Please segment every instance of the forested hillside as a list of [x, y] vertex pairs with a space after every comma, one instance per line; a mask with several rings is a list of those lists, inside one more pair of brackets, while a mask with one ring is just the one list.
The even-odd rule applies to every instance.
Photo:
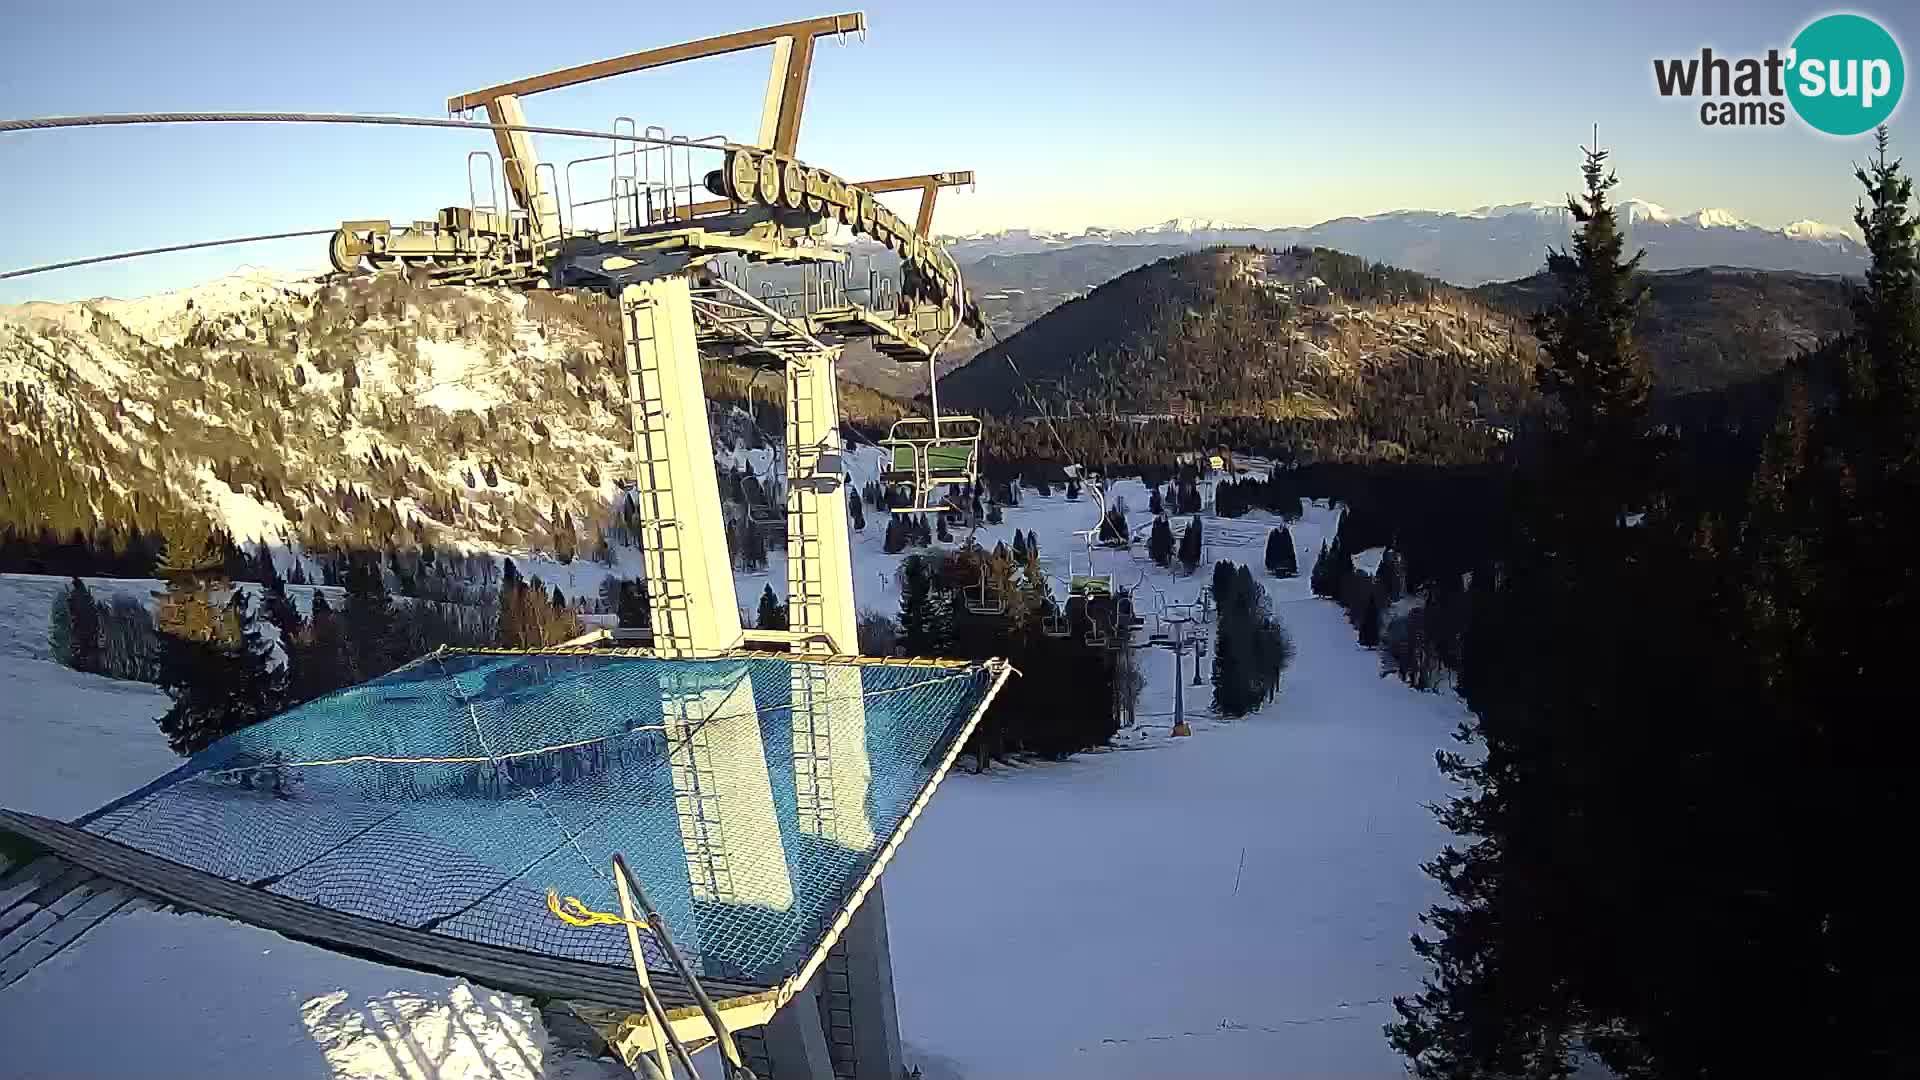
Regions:
[[[1713, 267], [1642, 274], [1638, 283], [1646, 295], [1636, 310], [1632, 331], [1650, 361], [1656, 391], [1667, 395], [1717, 389], [1776, 372], [1795, 356], [1852, 327], [1848, 306], [1849, 284], [1844, 278], [1783, 271], [1763, 271]], [[1529, 315], [1552, 301], [1559, 289], [1549, 273], [1543, 272], [1521, 280], [1482, 286], [1472, 291], [1493, 307]]]
[[[621, 349], [610, 301], [590, 296], [428, 286], [394, 274], [327, 284], [240, 274], [183, 291], [140, 300], [25, 305], [0, 312], [0, 430], [0, 530], [26, 540], [107, 530], [107, 546], [125, 545], [134, 529], [151, 538], [169, 508], [199, 510], [236, 538], [302, 543], [310, 549], [465, 544], [566, 555], [589, 553], [603, 527], [618, 522], [631, 445]], [[719, 435], [753, 435], [729, 410], [748, 398], [748, 371], [713, 364], [706, 373]], [[899, 413], [899, 404], [859, 387], [845, 386], [841, 400], [849, 421], [878, 429]], [[778, 381], [763, 377], [754, 392], [760, 427], [779, 432]]]
[[1051, 313], [942, 380], [943, 402], [1008, 417], [1050, 413], [1052, 425], [1010, 425], [989, 443], [1002, 461], [1027, 461], [1060, 433], [1088, 462], [1145, 465], [1203, 445], [1227, 445], [1288, 459], [1478, 461], [1493, 453], [1512, 419], [1526, 414], [1533, 399], [1533, 341], [1516, 317], [1493, 311], [1467, 294], [1424, 277], [1324, 250], [1273, 252], [1216, 248], [1141, 267]]

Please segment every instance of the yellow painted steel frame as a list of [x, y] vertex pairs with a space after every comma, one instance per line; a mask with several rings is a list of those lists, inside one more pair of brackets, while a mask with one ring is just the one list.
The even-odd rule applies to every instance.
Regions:
[[[775, 51], [764, 102], [758, 146], [790, 156], [794, 154], [806, 96], [815, 40], [827, 35], [864, 34], [867, 23], [863, 12], [851, 12], [726, 34], [571, 67], [451, 97], [446, 104], [450, 115], [484, 107], [492, 124], [526, 125], [518, 99], [529, 95], [627, 73], [768, 46]], [[495, 130], [509, 187], [519, 205], [535, 218], [537, 235], [550, 240], [559, 236], [557, 208], [553, 193], [545, 192], [537, 177], [538, 161], [528, 132]]]
[[[987, 661], [995, 676], [992, 685], [946, 752], [925, 788], [921, 791], [881, 849], [872, 867], [830, 922], [826, 932], [799, 970], [765, 993], [743, 996], [717, 1002], [723, 1019], [731, 1031], [766, 1023], [811, 981], [878, 881], [905, 837], [950, 770], [965, 743], [1014, 671], [1004, 660]], [[658, 1038], [643, 1014], [629, 1015], [608, 1040], [631, 1065], [641, 1055], [652, 1052]], [[711, 1037], [711, 1027], [697, 1008], [671, 1010], [668, 1017], [676, 1035], [686, 1042]]]

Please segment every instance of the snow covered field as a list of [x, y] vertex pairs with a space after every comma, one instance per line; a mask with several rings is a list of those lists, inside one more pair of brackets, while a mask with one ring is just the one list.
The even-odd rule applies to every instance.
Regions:
[[[1407, 937], [1435, 892], [1418, 868], [1444, 841], [1423, 805], [1446, 795], [1432, 760], [1464, 713], [1458, 701], [1384, 680], [1336, 606], [1308, 595], [1305, 572], [1337, 517], [1318, 505], [1292, 527], [1303, 576], [1285, 583], [1262, 577], [1298, 649], [1277, 701], [1240, 722], [1210, 719], [1207, 687], [1184, 687], [1195, 738], [1169, 739], [1172, 656], [1143, 652], [1142, 722], [1109, 751], [948, 779], [885, 877], [899, 1011], [909, 1061], [933, 1080], [961, 1076], [1400, 1076], [1404, 1069], [1381, 1035], [1391, 995], [1418, 987]], [[539, 1017], [523, 998], [337, 955], [222, 920], [151, 912], [111, 919], [0, 995], [0, 1072], [17, 1076], [582, 1077], [621, 1075], [611, 1064], [555, 1053]], [[155, 689], [75, 673], [43, 660], [46, 606], [57, 583], [0, 582], [0, 805], [68, 818], [116, 796], [176, 764], [150, 721], [166, 706]], [[1255, 514], [1229, 522], [1206, 517], [1207, 559], [1192, 577], [1161, 570], [1136, 551], [1098, 553], [1096, 570], [1174, 603], [1194, 598], [1217, 557], [1259, 565], [1269, 517]], [[1069, 502], [1057, 491], [1049, 500], [1033, 497], [976, 538], [989, 548], [1021, 529], [1037, 532], [1049, 575], [1085, 572], [1086, 549], [1069, 534], [1097, 519], [1092, 498]], [[861, 607], [896, 613], [895, 557], [881, 552], [885, 515], [874, 512], [855, 542], [855, 585]], [[765, 582], [783, 592], [784, 567], [777, 550], [766, 572], [736, 575], [741, 605], [750, 610]], [[81, 1017], [114, 1015], [124, 1038], [91, 1039]], [[1147, 520], [1145, 488], [1120, 482], [1134, 524]]]
[[[903, 1036], [931, 1076], [1399, 1076], [1404, 1070], [1381, 1034], [1393, 994], [1417, 990], [1418, 975], [1407, 939], [1436, 890], [1418, 868], [1441, 847], [1445, 834], [1422, 806], [1447, 794], [1432, 760], [1464, 713], [1457, 701], [1378, 677], [1377, 655], [1361, 648], [1338, 606], [1309, 596], [1304, 576], [1266, 585], [1298, 649], [1276, 702], [1253, 716], [1142, 751], [1120, 751], [948, 779], [887, 874], [888, 913]], [[1305, 570], [1335, 517], [1314, 507], [1292, 531]], [[1150, 658], [1142, 714], [1165, 708], [1171, 693], [1171, 658]], [[1197, 581], [1164, 576], [1168, 593], [1197, 590]]]
[[235, 922], [193, 914], [146, 911], [115, 915], [0, 994], [0, 1076], [249, 1079], [270, 1076], [280, 1080], [427, 1080], [431, 1078], [597, 1080], [630, 1075], [616, 1063], [553, 1051], [538, 1013], [526, 999], [442, 977], [391, 968], [327, 951]]

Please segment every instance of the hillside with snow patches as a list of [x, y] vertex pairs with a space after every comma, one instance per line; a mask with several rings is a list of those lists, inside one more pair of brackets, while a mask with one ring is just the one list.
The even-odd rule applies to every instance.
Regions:
[[560, 295], [418, 285], [394, 275], [327, 284], [255, 271], [144, 299], [0, 307], [0, 385], [7, 386], [6, 438], [35, 442], [113, 492], [201, 508], [241, 538], [375, 545], [404, 529], [421, 538], [507, 549], [552, 550], [557, 512], [570, 518], [590, 551], [596, 524], [620, 495], [615, 480], [630, 473], [630, 441], [617, 329], [608, 304]]

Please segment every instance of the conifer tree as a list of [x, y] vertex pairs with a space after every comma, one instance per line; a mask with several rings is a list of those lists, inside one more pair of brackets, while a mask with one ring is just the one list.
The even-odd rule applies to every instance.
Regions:
[[324, 695], [350, 683], [347, 643], [341, 616], [333, 610], [324, 593], [316, 590], [313, 597], [310, 615], [304, 633], [295, 640], [294, 655], [290, 670], [289, 701], [296, 704]]
[[[1666, 635], [1703, 605], [1684, 605], [1652, 618], [1648, 609], [1670, 589], [1654, 589], [1645, 570], [1671, 555], [1645, 546], [1653, 530], [1624, 528], [1627, 512], [1648, 505], [1655, 461], [1646, 430], [1650, 377], [1631, 335], [1638, 290], [1607, 193], [1615, 182], [1598, 147], [1585, 152], [1585, 195], [1567, 200], [1577, 227], [1571, 250], [1548, 253], [1559, 296], [1533, 320], [1542, 351], [1541, 385], [1554, 407], [1545, 454], [1526, 477], [1516, 539], [1502, 561], [1499, 585], [1476, 597], [1460, 688], [1475, 713], [1460, 735], [1482, 753], [1442, 752], [1440, 770], [1464, 789], [1439, 814], [1461, 838], [1426, 867], [1450, 898], [1423, 919], [1439, 936], [1414, 938], [1414, 950], [1432, 966], [1420, 995], [1397, 999], [1389, 1037], [1422, 1077], [1567, 1075], [1577, 1039], [1598, 1032], [1591, 1046], [1622, 1074], [1654, 1076], [1752, 1072], [1729, 1063], [1736, 1039], [1707, 1036], [1715, 1055], [1688, 1068], [1651, 1060], [1644, 1038], [1656, 1028], [1706, 1030], [1693, 1023], [1725, 1012], [1720, 1002], [1692, 1004], [1702, 993], [1719, 999], [1745, 990], [1717, 964], [1765, 954], [1742, 942], [1732, 953], [1702, 949], [1697, 921], [1684, 945], [1659, 934], [1705, 912], [1688, 910], [1686, 882], [1709, 880], [1713, 861], [1700, 853], [1719, 841], [1679, 839], [1692, 813], [1666, 801], [1672, 777], [1689, 791], [1712, 765], [1686, 748], [1704, 730], [1700, 716], [1728, 706], [1689, 699], [1721, 672], [1711, 663], [1679, 680], [1662, 679], [1658, 667], [1680, 642]], [[1715, 955], [1711, 988], [1669, 955]], [[1334, 577], [1352, 565], [1337, 539]], [[1719, 800], [1696, 790], [1682, 799], [1696, 807]], [[1667, 853], [1684, 851], [1685, 867], [1659, 865]], [[1647, 694], [1638, 679], [1661, 679], [1662, 693]], [[1366, 596], [1378, 640], [1378, 596]], [[1647, 778], [1623, 794], [1620, 775]]]
[[1152, 489], [1149, 504], [1149, 513], [1157, 517], [1165, 513], [1165, 507], [1159, 485], [1155, 484]]
[[1016, 564], [1021, 565], [1026, 564], [1028, 551], [1024, 534], [1021, 530], [1016, 529], [1011, 546], [1011, 557]]
[[48, 654], [54, 662], [71, 666], [73, 653], [72, 618], [72, 607], [70, 603], [70, 586], [61, 589], [55, 596], [49, 612], [48, 645]]
[[848, 494], [848, 504], [850, 520], [852, 529], [857, 532], [863, 531], [865, 526], [865, 516], [861, 501], [850, 488]]
[[764, 586], [759, 600], [756, 627], [765, 630], [789, 630], [787, 606], [779, 601], [769, 585]]
[[1156, 516], [1149, 539], [1148, 553], [1153, 562], [1164, 568], [1170, 566], [1174, 552], [1175, 540], [1166, 516]]
[[1382, 614], [1381, 614], [1378, 590], [1369, 590], [1358, 625], [1358, 641], [1361, 646], [1367, 648], [1374, 648], [1380, 644]]
[[909, 656], [935, 656], [939, 637], [938, 618], [935, 613], [934, 592], [931, 570], [923, 556], [910, 556], [902, 561], [903, 588], [899, 622], [901, 629], [901, 643]]
[[650, 601], [646, 584], [643, 579], [622, 580], [619, 585], [617, 611], [619, 626], [624, 627], [648, 627], [651, 623]]
[[1212, 668], [1213, 706], [1217, 714], [1225, 716], [1242, 716], [1252, 705], [1255, 675], [1249, 657], [1251, 624], [1232, 563], [1220, 560], [1214, 567], [1212, 586], [1216, 609], [1214, 640], [1212, 644]]
[[1542, 389], [1559, 407], [1554, 441], [1564, 482], [1556, 490], [1568, 498], [1561, 511], [1572, 516], [1565, 524], [1578, 532], [1590, 532], [1619, 521], [1637, 500], [1632, 493], [1643, 481], [1647, 461], [1644, 434], [1652, 375], [1631, 334], [1641, 292], [1633, 281], [1644, 252], [1624, 259], [1624, 240], [1607, 194], [1618, 180], [1605, 164], [1609, 153], [1596, 147], [1585, 151], [1585, 194], [1568, 200], [1568, 209], [1577, 224], [1571, 250], [1550, 251], [1546, 268], [1561, 289], [1558, 301], [1534, 316], [1533, 327], [1546, 363], [1540, 369]]
[[1267, 571], [1275, 577], [1292, 578], [1298, 575], [1297, 557], [1290, 532], [1287, 525], [1283, 524], [1269, 531], [1264, 561]]
[[553, 537], [554, 551], [559, 562], [564, 565], [571, 564], [576, 556], [578, 548], [578, 534], [570, 514], [560, 508], [556, 500], [552, 505]]
[[161, 685], [174, 703], [167, 713], [156, 720], [174, 752], [186, 755], [203, 750], [219, 739], [274, 714], [283, 701], [284, 687], [279, 670], [271, 664], [271, 651], [260, 632], [246, 592], [235, 589], [222, 619], [228, 626], [227, 634], [203, 639], [168, 635], [163, 646], [167, 654], [162, 664]]
[[1311, 590], [1316, 595], [1340, 600], [1345, 594], [1348, 582], [1356, 572], [1342, 535], [1337, 533], [1331, 543], [1324, 542], [1310, 574]]
[[353, 683], [364, 682], [385, 674], [397, 665], [395, 623], [390, 596], [378, 558], [362, 554], [349, 556], [345, 584], [347, 593], [344, 626], [349, 648], [349, 672]]
[[73, 669], [85, 672], [99, 673], [103, 671], [101, 629], [98, 609], [95, 600], [82, 579], [75, 575], [67, 589], [66, 600], [69, 610], [70, 642], [68, 656], [64, 659]]

